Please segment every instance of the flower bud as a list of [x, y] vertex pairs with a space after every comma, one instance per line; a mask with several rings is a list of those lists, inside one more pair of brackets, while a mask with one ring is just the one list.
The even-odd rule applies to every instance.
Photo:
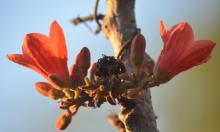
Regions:
[[55, 126], [57, 129], [62, 130], [66, 129], [71, 122], [72, 118], [72, 116], [70, 112], [66, 112], [62, 114], [57, 120]]
[[88, 48], [86, 47], [85, 47], [81, 49], [80, 54], [79, 52], [76, 58], [75, 63], [76, 64], [82, 69], [83, 76], [84, 78], [87, 74], [87, 72], [90, 66], [90, 60], [91, 62], [90, 57], [90, 52]]
[[74, 89], [79, 86], [83, 84], [83, 79], [82, 72], [78, 65], [77, 64], [73, 64], [70, 69], [70, 74], [71, 84], [73, 88]]
[[63, 97], [63, 93], [60, 91], [54, 88], [51, 84], [44, 82], [39, 82], [35, 83], [35, 85], [37, 92], [44, 96], [46, 96], [52, 99], [56, 99], [55, 100], [60, 98]]
[[54, 74], [49, 74], [48, 77], [48, 79], [50, 82], [54, 87], [55, 88], [58, 90], [62, 90], [63, 88], [68, 87], [70, 86], [69, 82], [67, 82], [61, 79], [61, 78]]
[[137, 34], [132, 41], [131, 48], [131, 54], [130, 58], [132, 65], [138, 68], [141, 66], [144, 60], [145, 50], [146, 46], [146, 42], [144, 36], [140, 34]]
[[48, 92], [48, 97], [52, 99], [56, 100], [63, 97], [64, 96], [63, 92], [55, 89], [50, 89]]
[[35, 82], [35, 87], [38, 93], [44, 96], [47, 96], [48, 95], [48, 91], [53, 88], [49, 83], [43, 82], [37, 82], [36, 84]]
[[95, 79], [95, 75], [97, 68], [97, 63], [93, 63], [90, 70], [90, 80], [94, 81]]

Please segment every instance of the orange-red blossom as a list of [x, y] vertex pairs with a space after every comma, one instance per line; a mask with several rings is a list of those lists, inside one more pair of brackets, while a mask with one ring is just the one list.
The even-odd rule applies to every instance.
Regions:
[[158, 83], [164, 83], [168, 81], [176, 75], [183, 71], [184, 71], [193, 67], [204, 63], [208, 61], [211, 55], [211, 53], [215, 45], [215, 43], [209, 40], [199, 40], [195, 41], [193, 31], [191, 27], [188, 23], [184, 22], [176, 25], [170, 29], [167, 28], [163, 21], [161, 21], [160, 26], [160, 32], [164, 45], [163, 49], [156, 64], [154, 68], [154, 75]]
[[[27, 34], [24, 39], [22, 47], [22, 54], [9, 54], [7, 55], [8, 59], [14, 62], [29, 68], [39, 73], [45, 77], [53, 87], [59, 90], [60, 90], [65, 87], [73, 87], [72, 83], [76, 80], [77, 80], [77, 76], [81, 75], [80, 70], [78, 71], [74, 71], [74, 73], [71, 69], [69, 73], [67, 63], [68, 56], [67, 52], [65, 39], [64, 34], [62, 29], [56, 21], [55, 21], [51, 24], [49, 36], [43, 35], [44, 34], [35, 33]], [[86, 54], [88, 58], [82, 56], [86, 56], [80, 52], [81, 54], [77, 56], [76, 60], [77, 59], [78, 59], [77, 63], [90, 65], [90, 54], [88, 49], [86, 48], [82, 48], [87, 50]], [[42, 88], [37, 87], [38, 92], [43, 90], [42, 89]], [[37, 86], [43, 86], [39, 82]], [[45, 95], [45, 92], [40, 94]], [[79, 78], [82, 80], [82, 77]], [[80, 58], [85, 58], [83, 59]]]

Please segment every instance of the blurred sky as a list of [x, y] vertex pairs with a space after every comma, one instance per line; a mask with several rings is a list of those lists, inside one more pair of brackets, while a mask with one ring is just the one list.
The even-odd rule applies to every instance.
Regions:
[[[8, 61], [5, 54], [12, 53], [21, 53], [21, 46], [25, 34], [33, 32], [48, 34], [50, 25], [53, 20], [57, 20], [63, 28], [66, 38], [69, 55], [69, 65], [73, 62], [73, 58], [82, 47], [86, 46], [92, 51], [92, 61], [97, 60], [102, 54], [113, 55], [113, 51], [111, 46], [102, 33], [96, 36], [92, 35], [82, 24], [76, 27], [69, 23], [71, 19], [78, 16], [85, 16], [92, 13], [95, 0], [25, 0], [0, 0], [0, 63], [1, 67], [0, 72], [1, 85], [0, 100], [0, 132], [51, 132], [56, 131], [54, 125], [56, 118], [60, 115], [62, 111], [58, 109], [57, 103], [39, 95], [35, 90], [34, 85], [35, 82], [44, 80], [41, 76], [30, 70]], [[220, 132], [220, 72], [219, 68], [220, 62], [220, 49], [217, 43], [212, 59], [209, 63], [192, 69], [179, 75], [168, 83], [152, 89], [152, 94], [154, 107], [157, 117], [158, 129], [162, 132]], [[210, 39], [218, 43], [220, 42], [220, 0], [140, 0], [136, 0], [136, 11], [137, 25], [141, 28], [142, 32], [147, 38], [147, 52], [156, 60], [162, 48], [162, 42], [159, 35], [159, 22], [162, 18], [169, 27], [182, 21], [186, 21], [190, 23], [194, 30], [196, 39]], [[72, 123], [65, 132], [98, 132], [102, 131], [109, 132], [116, 131], [113, 127], [108, 124], [105, 117], [110, 113], [110, 107], [104, 104], [101, 109], [81, 109], [73, 119]], [[105, 13], [105, 0], [101, 0], [99, 11]], [[91, 23], [92, 27], [95, 29], [96, 25]], [[114, 108], [116, 112], [119, 108]]]

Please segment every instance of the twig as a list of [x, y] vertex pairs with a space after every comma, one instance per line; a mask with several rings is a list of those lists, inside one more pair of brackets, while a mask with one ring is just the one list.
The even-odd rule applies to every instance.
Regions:
[[73, 25], [79, 25], [77, 24], [83, 23], [88, 21], [92, 21], [96, 19], [98, 20], [102, 20], [104, 17], [104, 15], [102, 14], [98, 14], [97, 16], [93, 15], [91, 15], [84, 17], [78, 17], [72, 20], [71, 19], [71, 23], [75, 24]]
[[[102, 24], [98, 21], [101, 20], [103, 20], [104, 16], [103, 14], [98, 14], [98, 8], [99, 0], [96, 0], [95, 6], [94, 9], [94, 14], [89, 16], [84, 17], [80, 18], [82, 17], [78, 17], [74, 19], [71, 21], [74, 25], [79, 25], [77, 24], [83, 23], [92, 33], [96, 35], [97, 34], [101, 31]], [[89, 21], [93, 21], [91, 20], [95, 20], [98, 26], [98, 27], [94, 32], [92, 29], [86, 22]]]
[[98, 8], [99, 0], [96, 0], [94, 11], [95, 20], [100, 29], [101, 29], [101, 23], [100, 23], [98, 18], [97, 17]]

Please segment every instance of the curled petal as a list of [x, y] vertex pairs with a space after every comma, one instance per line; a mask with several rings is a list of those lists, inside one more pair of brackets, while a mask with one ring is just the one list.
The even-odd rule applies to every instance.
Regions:
[[37, 64], [36, 66], [36, 63], [29, 57], [25, 55], [19, 54], [8, 54], [7, 57], [8, 59], [14, 62], [29, 68], [34, 70], [39, 73], [45, 77], [47, 77], [47, 73], [43, 70], [42, 70], [40, 66], [39, 68]]

